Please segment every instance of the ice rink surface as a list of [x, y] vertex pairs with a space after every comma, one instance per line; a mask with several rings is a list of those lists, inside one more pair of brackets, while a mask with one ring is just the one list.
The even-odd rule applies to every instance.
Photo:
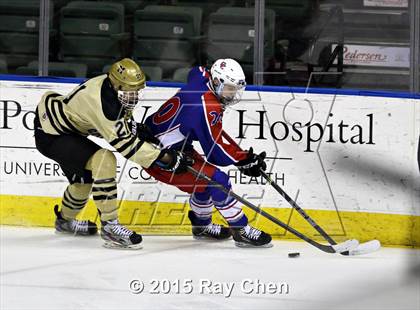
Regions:
[[[384, 248], [378, 252], [363, 256], [351, 257], [324, 253], [303, 242], [274, 241], [274, 247], [267, 249], [246, 249], [236, 248], [231, 240], [219, 243], [200, 242], [188, 237], [144, 236], [143, 249], [136, 251], [103, 249], [100, 237], [79, 237], [56, 235], [53, 229], [6, 227], [0, 227], [1, 238], [1, 285], [0, 308], [5, 309], [158, 309], [379, 309], [420, 309], [420, 250]], [[132, 280], [141, 280], [145, 287], [141, 293], [132, 293], [142, 285]], [[288, 258], [288, 252], [300, 252], [300, 258]]]

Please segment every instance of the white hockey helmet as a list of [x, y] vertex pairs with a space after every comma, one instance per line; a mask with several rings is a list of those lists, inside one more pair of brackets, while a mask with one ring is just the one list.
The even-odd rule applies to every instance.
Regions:
[[226, 58], [228, 59], [219, 59], [215, 61], [210, 70], [211, 78], [211, 83], [213, 90], [220, 100], [223, 105], [226, 106], [233, 105], [237, 103], [241, 100], [243, 92], [246, 86], [245, 75], [241, 66], [238, 62], [233, 59]]

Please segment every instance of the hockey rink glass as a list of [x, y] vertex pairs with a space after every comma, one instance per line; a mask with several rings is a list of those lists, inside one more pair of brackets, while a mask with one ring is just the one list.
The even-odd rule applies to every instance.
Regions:
[[129, 110], [133, 110], [137, 104], [137, 103], [143, 99], [144, 95], [144, 89], [139, 89], [141, 90], [127, 91], [117, 90], [118, 96], [118, 98], [120, 102], [125, 108]]

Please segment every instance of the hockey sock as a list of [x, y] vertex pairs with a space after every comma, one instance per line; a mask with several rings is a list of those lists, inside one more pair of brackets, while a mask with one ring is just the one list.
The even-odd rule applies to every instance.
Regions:
[[217, 202], [213, 201], [217, 209], [229, 224], [229, 226], [238, 227], [242, 227], [247, 225], [248, 221], [247, 217], [243, 212], [242, 208], [239, 202], [235, 199], [230, 197], [222, 202]]
[[212, 214], [213, 204], [208, 193], [193, 193], [190, 198], [190, 206], [196, 217], [194, 224], [198, 226], [205, 226], [211, 223], [211, 218]]
[[[209, 191], [211, 195], [212, 200], [214, 204], [217, 209], [229, 224], [231, 226], [239, 227], [246, 226], [248, 222], [247, 218], [243, 212], [242, 207], [239, 202], [235, 199], [229, 196], [218, 188], [209, 186]], [[229, 190], [231, 189], [231, 184], [228, 175], [218, 169], [213, 175], [212, 179], [222, 185]]]
[[116, 171], [116, 158], [109, 150], [101, 149], [94, 154], [90, 159], [86, 167], [92, 171], [93, 182], [92, 191], [93, 199], [99, 211], [100, 215], [102, 221], [108, 221], [117, 219], [119, 206], [117, 204], [117, 194]]
[[101, 221], [109, 221], [114, 220], [118, 218], [118, 211], [119, 207], [117, 204], [117, 189], [116, 182], [115, 178], [110, 178], [106, 179], [96, 179], [93, 184], [92, 191], [93, 199], [97, 207], [100, 211]]
[[83, 209], [87, 202], [89, 198], [90, 191], [92, 186], [92, 184], [73, 183], [75, 184], [69, 184], [64, 193], [61, 205], [61, 213], [64, 219], [70, 220], [75, 218], [79, 212]]

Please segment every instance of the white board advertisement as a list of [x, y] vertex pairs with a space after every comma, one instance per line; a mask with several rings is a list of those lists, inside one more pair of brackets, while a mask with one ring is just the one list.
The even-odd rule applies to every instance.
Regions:
[[364, 6], [371, 7], [387, 7], [404, 8], [408, 8], [408, 0], [364, 0]]
[[[309, 209], [370, 212], [420, 215], [417, 205], [420, 205], [418, 190], [420, 177], [417, 164], [417, 149], [420, 117], [419, 100], [411, 99], [315, 94], [246, 91], [242, 101], [224, 115], [223, 120], [225, 129], [245, 150], [252, 146], [256, 152], [266, 151], [268, 156], [268, 172], [303, 208]], [[69, 92], [75, 84], [0, 81], [0, 131], [1, 135], [0, 194], [60, 197], [68, 183], [57, 164], [42, 155], [34, 148], [33, 121], [35, 107], [44, 92], [51, 89], [63, 94]], [[119, 199], [130, 200], [178, 202], [186, 201], [188, 195], [173, 187], [156, 182], [134, 163], [126, 161], [118, 154]], [[259, 205], [274, 207], [289, 207], [286, 202], [261, 179], [242, 176], [234, 166], [224, 169], [230, 175], [234, 190]], [[176, 92], [176, 88], [150, 88], [146, 90], [145, 101], [136, 109], [135, 118], [140, 121], [145, 115], [149, 115]], [[103, 146], [111, 148], [106, 142], [98, 141]]]
[[[405, 68], [409, 68], [410, 60], [410, 51], [409, 47], [399, 47], [359, 45], [346, 44], [344, 45], [343, 56], [344, 65], [367, 66], [382, 67]], [[333, 45], [331, 50], [334, 50], [337, 45]], [[335, 64], [337, 64], [337, 60], [335, 60]]]

